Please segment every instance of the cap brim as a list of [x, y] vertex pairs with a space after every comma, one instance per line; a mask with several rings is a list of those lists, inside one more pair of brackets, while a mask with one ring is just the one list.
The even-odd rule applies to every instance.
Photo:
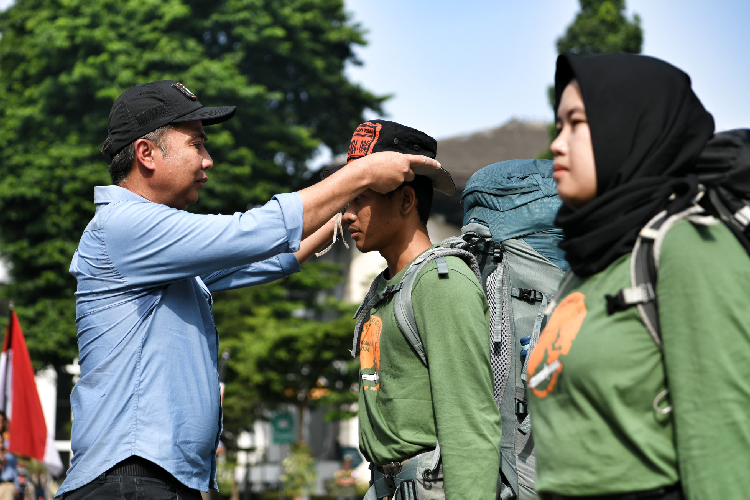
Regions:
[[226, 106], [222, 107], [203, 107], [176, 119], [171, 122], [176, 123], [198, 120], [201, 120], [204, 126], [216, 124], [226, 121], [233, 117], [236, 110], [236, 106]]
[[436, 169], [431, 167], [419, 165], [415, 166], [412, 166], [412, 171], [417, 175], [422, 175], [432, 179], [433, 189], [448, 196], [452, 196], [456, 193], [456, 188], [453, 180], [450, 174], [445, 170], [441, 168]]

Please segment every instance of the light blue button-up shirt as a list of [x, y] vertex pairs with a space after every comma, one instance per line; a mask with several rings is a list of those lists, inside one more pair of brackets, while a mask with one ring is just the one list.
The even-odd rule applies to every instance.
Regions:
[[85, 485], [122, 460], [136, 454], [161, 466], [188, 487], [205, 491], [216, 486], [215, 454], [221, 431], [221, 410], [218, 371], [218, 335], [213, 321], [211, 292], [270, 282], [301, 270], [293, 252], [298, 250], [302, 232], [302, 201], [297, 193], [277, 195], [263, 207], [232, 215], [197, 215], [151, 202], [119, 186], [95, 187], [96, 214], [85, 230], [69, 269], [78, 281], [76, 311], [81, 376], [70, 396], [73, 414], [72, 440], [73, 462], [57, 496]]

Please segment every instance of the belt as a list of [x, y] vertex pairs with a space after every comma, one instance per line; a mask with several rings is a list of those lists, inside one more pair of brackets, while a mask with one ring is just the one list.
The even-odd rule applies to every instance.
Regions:
[[561, 495], [553, 493], [543, 493], [540, 497], [544, 500], [685, 500], [680, 483], [676, 484], [657, 488], [649, 490], [637, 491], [614, 494], [586, 496], [573, 496]]
[[434, 448], [421, 451], [418, 453], [401, 461], [397, 461], [388, 463], [381, 466], [374, 466], [375, 469], [381, 473], [386, 476], [395, 476], [399, 474], [402, 470], [405, 463], [415, 457], [424, 453], [430, 452], [434, 450]]
[[382, 473], [383, 475], [388, 476], [396, 476], [401, 472], [403, 465], [406, 461], [406, 460], [400, 462], [391, 462], [382, 466], [375, 466], [375, 469]]
[[178, 483], [177, 479], [164, 469], [152, 462], [141, 457], [135, 456], [131, 456], [117, 464], [105, 472], [105, 476], [134, 476], [158, 479], [168, 483]]

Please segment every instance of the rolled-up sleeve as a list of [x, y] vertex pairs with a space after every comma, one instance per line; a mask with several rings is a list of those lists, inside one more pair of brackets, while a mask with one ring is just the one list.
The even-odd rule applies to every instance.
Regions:
[[284, 223], [286, 227], [290, 253], [298, 251], [300, 246], [303, 227], [303, 207], [301, 199], [297, 192], [274, 195], [273, 199], [278, 202], [283, 215]]

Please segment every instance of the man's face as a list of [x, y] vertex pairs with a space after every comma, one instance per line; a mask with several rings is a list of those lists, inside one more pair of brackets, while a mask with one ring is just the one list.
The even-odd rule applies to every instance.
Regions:
[[154, 152], [155, 172], [152, 180], [163, 194], [164, 204], [182, 210], [197, 202], [199, 197], [199, 191], [208, 179], [207, 172], [213, 166], [213, 162], [204, 145], [206, 138], [201, 122], [198, 120], [177, 124], [175, 128], [167, 131], [164, 141], [166, 148], [166, 156], [157, 147]]
[[387, 196], [368, 189], [350, 203], [343, 217], [343, 221], [349, 224], [349, 232], [358, 249], [364, 253], [372, 251], [381, 251], [389, 245], [398, 239], [398, 232], [400, 228], [399, 207], [400, 194], [401, 190], [396, 191], [391, 198]]

